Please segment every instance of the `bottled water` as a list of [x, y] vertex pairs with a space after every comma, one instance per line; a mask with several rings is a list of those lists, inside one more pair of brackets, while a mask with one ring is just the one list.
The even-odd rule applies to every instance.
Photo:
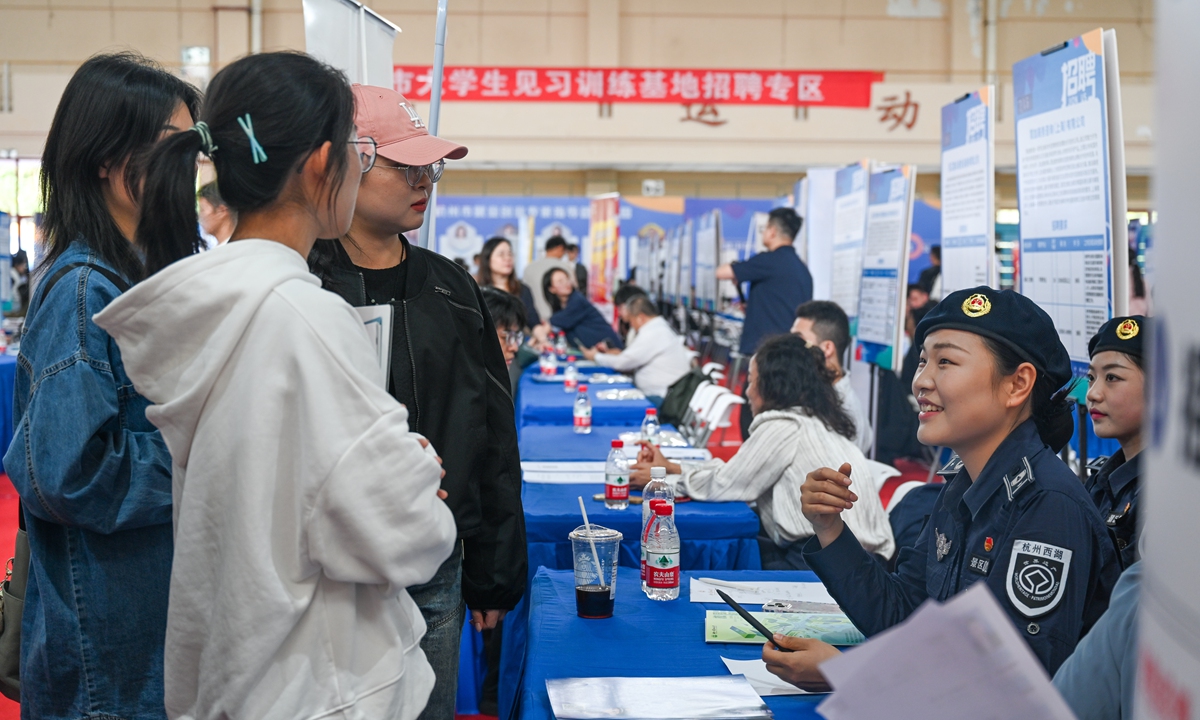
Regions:
[[619, 439], [611, 440], [611, 449], [606, 462], [605, 491], [605, 503], [607, 508], [621, 510], [628, 508], [629, 488], [629, 461], [624, 452], [624, 442]]
[[575, 398], [573, 410], [573, 416], [574, 432], [577, 434], [590, 434], [592, 430], [591, 424], [593, 419], [591, 418], [592, 410], [590, 400], [588, 393], [588, 386], [585, 384], [580, 384]]
[[641, 433], [644, 440], [653, 445], [658, 445], [661, 428], [656, 409], [652, 407], [647, 409], [641, 427]]
[[539, 359], [539, 368], [542, 374], [547, 375], [554, 375], [557, 371], [557, 361], [553, 350], [547, 347], [542, 350]]
[[654, 507], [655, 515], [650, 529], [647, 533], [647, 586], [646, 595], [653, 600], [666, 601], [678, 599], [680, 592], [680, 538], [673, 519], [674, 504], [660, 500]]
[[558, 355], [566, 355], [568, 348], [567, 341], [565, 332], [560, 331], [557, 335], [555, 341], [555, 350]]
[[577, 392], [579, 374], [575, 364], [576, 360], [576, 356], [569, 356], [567, 365], [564, 371], [564, 391], [568, 393]]
[[641, 534], [641, 578], [643, 591], [648, 593], [647, 584], [647, 534], [652, 524], [654, 504], [662, 502], [674, 503], [674, 494], [672, 489], [665, 479], [666, 475], [665, 468], [654, 466], [651, 470], [651, 480], [644, 488], [642, 494], [643, 501], [642, 508], [643, 512]]

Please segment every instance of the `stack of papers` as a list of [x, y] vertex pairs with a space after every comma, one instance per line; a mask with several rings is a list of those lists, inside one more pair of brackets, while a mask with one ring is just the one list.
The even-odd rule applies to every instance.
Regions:
[[639, 390], [630, 388], [626, 389], [619, 389], [614, 388], [595, 391], [595, 396], [598, 400], [613, 401], [645, 400], [645, 396], [643, 392]]
[[775, 600], [793, 601], [799, 603], [814, 603], [822, 605], [820, 609], [828, 612], [837, 610], [836, 602], [821, 582], [733, 582], [707, 578], [694, 578], [689, 579], [690, 603], [725, 603], [715, 592], [720, 589], [740, 604], [760, 605]]
[[836, 691], [817, 708], [826, 720], [846, 720], [877, 717], [892, 720], [934, 720], [966, 718], [993, 720], [1073, 720], [1074, 716], [1051, 683], [1046, 672], [984, 583], [979, 583], [942, 605], [929, 601], [902, 624], [845, 653], [822, 664], [820, 670]]
[[[773, 633], [793, 637], [818, 640], [837, 646], [851, 646], [865, 642], [865, 637], [849, 620], [844, 614], [829, 614], [782, 612], [752, 612], [752, 616]], [[765, 638], [735, 611], [707, 610], [705, 620], [705, 642], [712, 643], [761, 644], [770, 638]]]
[[740, 675], [745, 677], [752, 687], [760, 697], [809, 694], [808, 692], [793, 685], [772, 674], [768, 671], [765, 663], [761, 658], [752, 660], [738, 660], [722, 657], [721, 659], [733, 675]]
[[557, 484], [570, 484], [597, 483], [603, 485], [605, 481], [605, 462], [544, 462], [522, 461], [521, 465], [525, 482], [534, 483]]
[[771, 720], [773, 715], [744, 676], [739, 675], [710, 677], [625, 677], [552, 679], [545, 681], [554, 716], [560, 720], [682, 720], [696, 718], [707, 720]]

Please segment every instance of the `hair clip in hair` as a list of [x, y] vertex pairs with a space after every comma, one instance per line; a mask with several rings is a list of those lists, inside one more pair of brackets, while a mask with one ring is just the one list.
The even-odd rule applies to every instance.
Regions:
[[206, 123], [201, 120], [189, 129], [198, 133], [201, 139], [201, 149], [207, 156], [212, 157], [216, 150], [218, 149], [213, 140], [210, 129]]
[[256, 138], [254, 132], [252, 125], [251, 117], [248, 112], [245, 116], [237, 118], [238, 123], [248, 137], [252, 156], [254, 164], [267, 161], [268, 157], [263, 148]]

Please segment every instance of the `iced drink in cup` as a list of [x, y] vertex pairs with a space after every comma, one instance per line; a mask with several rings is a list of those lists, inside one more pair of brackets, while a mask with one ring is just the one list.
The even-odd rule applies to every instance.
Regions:
[[[568, 535], [572, 543], [577, 606], [577, 615], [582, 618], [593, 619], [610, 618], [613, 613], [620, 545], [623, 536], [620, 532], [593, 524], [590, 528], [590, 536], [587, 527], [580, 526]], [[600, 569], [596, 568], [596, 557], [599, 561]], [[595, 554], [591, 551], [594, 542]]]

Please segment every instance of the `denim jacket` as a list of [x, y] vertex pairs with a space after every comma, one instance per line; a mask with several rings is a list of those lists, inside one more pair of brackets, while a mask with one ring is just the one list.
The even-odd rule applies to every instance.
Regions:
[[[46, 296], [35, 286], [26, 318], [14, 394], [15, 435], [3, 463], [22, 500], [32, 554], [22, 626], [21, 709], [23, 718], [122, 719], [164, 718], [163, 651], [173, 546], [171, 460], [163, 439], [144, 414], [149, 403], [136, 392], [125, 372], [117, 345], [91, 318], [121, 293], [102, 273], [80, 266], [59, 277]], [[45, 281], [67, 264], [86, 262], [111, 269], [81, 242], [74, 243], [40, 278]]]

